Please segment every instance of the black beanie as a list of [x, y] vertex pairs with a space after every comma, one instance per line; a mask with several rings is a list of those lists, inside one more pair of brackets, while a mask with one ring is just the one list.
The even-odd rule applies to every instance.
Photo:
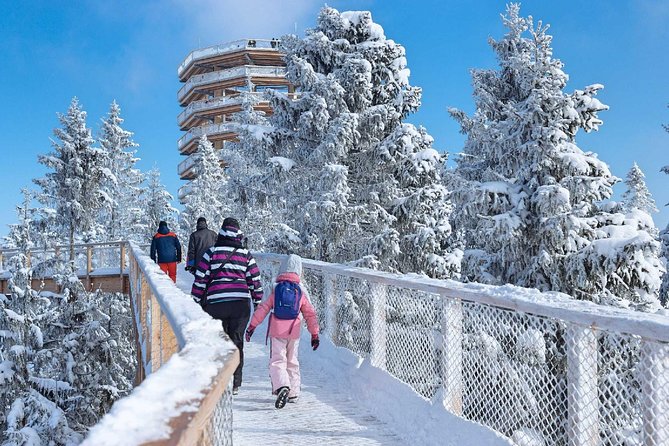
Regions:
[[237, 230], [241, 229], [240, 228], [239, 222], [234, 218], [230, 217], [226, 217], [228, 218], [225, 218], [222, 224], [222, 228], [233, 228]]
[[197, 224], [206, 223], [207, 223], [206, 218], [204, 217], [199, 217], [197, 220]]

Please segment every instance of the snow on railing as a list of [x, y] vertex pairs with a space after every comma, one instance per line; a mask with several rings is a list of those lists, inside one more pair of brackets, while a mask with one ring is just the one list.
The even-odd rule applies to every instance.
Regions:
[[186, 83], [178, 90], [178, 101], [182, 102], [192, 89], [202, 86], [208, 85], [230, 79], [239, 78], [249, 78], [254, 76], [277, 77], [285, 77], [286, 73], [285, 67], [245, 65], [212, 72], [204, 73], [190, 77]]
[[[588, 302], [576, 301], [560, 293], [545, 293], [513, 286], [492, 286], [435, 280], [412, 275], [397, 275], [364, 269], [304, 260], [303, 281], [307, 286], [324, 332], [337, 345], [351, 350], [411, 386], [417, 393], [456, 414], [495, 429], [520, 444], [545, 445], [669, 445], [669, 317], [601, 306]], [[257, 258], [266, 281], [276, 276], [281, 255], [257, 253]]]
[[[228, 106], [237, 105], [241, 104], [243, 100], [243, 95], [236, 95], [234, 96], [223, 96], [196, 101], [191, 102], [178, 116], [177, 119], [178, 125], [181, 126], [186, 122], [187, 118], [196, 112], [203, 111], [207, 111]], [[248, 92], [245, 94], [254, 96], [261, 100], [263, 93], [257, 92]]]
[[195, 62], [202, 59], [209, 58], [245, 49], [278, 49], [279, 40], [275, 39], [240, 39], [235, 41], [225, 43], [204, 48], [197, 49], [188, 54], [178, 68], [177, 73], [180, 78], [184, 71]]
[[[126, 241], [112, 241], [106, 242], [75, 244], [72, 247], [74, 266], [79, 277], [84, 279], [87, 288], [95, 288], [105, 282], [103, 288], [108, 291], [114, 289], [123, 289], [123, 277], [126, 272], [125, 268], [126, 262]], [[54, 272], [53, 268], [55, 260], [68, 260], [70, 256], [70, 245], [58, 245], [47, 248], [36, 247], [26, 252], [26, 264], [33, 269], [32, 276], [35, 281], [42, 279], [50, 279]], [[14, 249], [0, 249], [0, 273], [5, 271], [7, 261], [20, 251]], [[5, 283], [1, 283], [0, 292], [4, 292]], [[0, 275], [0, 280], [4, 278], [4, 275]]]
[[219, 322], [210, 318], [161, 271], [158, 266], [136, 245], [131, 242], [129, 255], [132, 310], [134, 315], [139, 361], [138, 379], [141, 383], [130, 395], [116, 402], [109, 413], [91, 430], [83, 445], [189, 444], [204, 444], [225, 445], [232, 444], [232, 403], [230, 386], [232, 375], [239, 361], [238, 351], [225, 335]]
[[187, 195], [191, 193], [193, 189], [192, 182], [193, 181], [188, 181], [187, 183], [182, 186], [178, 189], [178, 199], [182, 199]]
[[192, 128], [179, 139], [177, 144], [180, 151], [191, 143], [193, 139], [198, 138], [205, 134], [209, 136], [225, 133], [231, 133], [235, 131], [235, 123], [225, 123], [209, 124]]

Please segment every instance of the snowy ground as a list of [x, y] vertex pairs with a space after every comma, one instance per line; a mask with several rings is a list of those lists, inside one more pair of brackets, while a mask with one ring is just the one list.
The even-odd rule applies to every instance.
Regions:
[[[300, 345], [300, 358], [302, 378], [302, 393], [299, 401], [280, 410], [275, 409], [268, 373], [269, 348], [264, 345], [266, 328], [264, 323], [256, 331], [254, 339], [245, 346], [244, 382], [233, 404], [234, 445], [312, 445], [316, 444], [339, 445], [393, 445], [398, 444], [437, 445], [511, 445], [510, 441], [483, 427], [450, 414], [438, 404], [434, 405], [420, 397], [408, 386], [349, 351], [335, 346], [327, 339], [322, 339], [320, 348], [315, 352], [311, 351], [306, 329]], [[177, 272], [177, 286], [188, 293], [192, 284], [192, 276], [181, 268]]]
[[[275, 409], [268, 373], [268, 363], [269, 352], [262, 339], [245, 345], [246, 363], [244, 369], [244, 383], [234, 400], [233, 411], [234, 444], [254, 446], [261, 444], [294, 445], [312, 445], [316, 444], [339, 445], [399, 445], [405, 443], [386, 424], [380, 421], [346, 392], [340, 392], [332, 383], [332, 377], [322, 374], [314, 364], [320, 351], [312, 352], [308, 348], [301, 351], [301, 370], [303, 382], [300, 400], [296, 403], [287, 404], [285, 408], [280, 410]], [[262, 335], [262, 329], [258, 329], [258, 335]]]

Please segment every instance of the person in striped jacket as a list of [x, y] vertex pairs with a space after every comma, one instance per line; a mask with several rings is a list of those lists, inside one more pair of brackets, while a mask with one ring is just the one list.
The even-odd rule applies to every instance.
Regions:
[[244, 333], [251, 314], [251, 302], [255, 307], [263, 299], [263, 291], [260, 279], [260, 271], [253, 256], [243, 245], [243, 236], [237, 220], [229, 217], [225, 219], [218, 234], [216, 244], [205, 252], [197, 267], [191, 293], [194, 300], [199, 303], [207, 313], [215, 319], [222, 321], [223, 329], [240, 351], [240, 363], [234, 373], [233, 384], [233, 394], [237, 394], [238, 390], [242, 383], [243, 351]]

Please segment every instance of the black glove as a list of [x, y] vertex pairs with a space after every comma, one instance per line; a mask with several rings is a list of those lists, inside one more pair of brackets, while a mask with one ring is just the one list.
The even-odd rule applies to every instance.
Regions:
[[315, 351], [319, 347], [319, 343], [320, 344], [318, 335], [312, 335], [311, 342], [312, 349]]
[[250, 340], [255, 330], [255, 327], [251, 326], [249, 326], [246, 331], [245, 334], [245, 338], [246, 342], [250, 342]]
[[253, 307], [253, 309], [255, 312], [258, 306], [261, 301], [259, 300], [254, 300], [252, 301]]

